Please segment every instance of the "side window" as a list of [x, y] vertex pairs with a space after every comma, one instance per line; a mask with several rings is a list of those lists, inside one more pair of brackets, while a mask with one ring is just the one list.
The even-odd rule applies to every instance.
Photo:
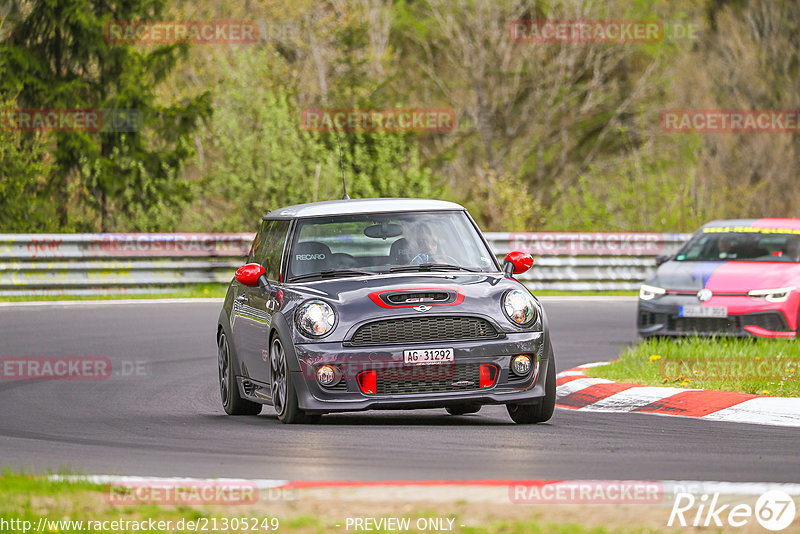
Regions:
[[251, 246], [250, 252], [248, 256], [248, 263], [256, 263], [263, 253], [264, 243], [267, 236], [267, 231], [271, 222], [261, 220], [258, 231]]
[[689, 243], [678, 257], [677, 259], [690, 261], [695, 260], [700, 257], [703, 253], [709, 246], [710, 240], [707, 234], [699, 236], [691, 241]]
[[271, 280], [278, 280], [283, 250], [289, 226], [289, 221], [279, 221], [265, 221], [266, 226], [262, 228], [264, 237], [262, 245], [256, 253], [256, 261], [264, 267], [266, 272], [267, 278]]

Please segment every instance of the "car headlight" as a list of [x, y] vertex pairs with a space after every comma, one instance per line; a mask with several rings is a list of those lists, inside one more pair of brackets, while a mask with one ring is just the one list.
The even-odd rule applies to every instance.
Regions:
[[333, 308], [325, 302], [320, 300], [311, 300], [301, 305], [296, 314], [296, 322], [298, 327], [303, 334], [312, 337], [320, 337], [326, 335], [333, 329], [336, 317]]
[[790, 294], [796, 287], [785, 287], [783, 288], [753, 290], [749, 291], [748, 296], [756, 298], [764, 298], [769, 302], [785, 302], [788, 298]]
[[503, 300], [503, 307], [507, 317], [514, 323], [518, 325], [523, 326], [530, 324], [536, 320], [536, 304], [533, 298], [529, 292], [520, 290], [511, 290], [504, 295]]
[[639, 298], [646, 301], [651, 300], [658, 296], [664, 295], [667, 291], [663, 288], [643, 284], [640, 288], [639, 294]]

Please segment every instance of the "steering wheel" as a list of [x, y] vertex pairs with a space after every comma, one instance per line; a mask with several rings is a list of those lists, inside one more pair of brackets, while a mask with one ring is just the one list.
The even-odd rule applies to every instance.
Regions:
[[453, 265], [460, 265], [460, 262], [451, 256], [442, 254], [444, 255], [438, 255], [434, 256], [438, 259], [440, 258], [442, 259], [441, 263], [445, 263]]
[[[429, 263], [444, 263], [454, 265], [459, 265], [459, 261], [449, 255], [441, 254], [419, 253], [409, 262], [412, 264], [417, 263], [413, 260], [416, 260], [425, 254], [433, 260]], [[427, 261], [422, 263], [428, 263]]]

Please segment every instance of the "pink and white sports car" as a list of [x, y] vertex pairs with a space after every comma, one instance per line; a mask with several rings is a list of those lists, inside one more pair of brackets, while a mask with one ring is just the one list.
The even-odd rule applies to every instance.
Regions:
[[773, 219], [721, 220], [705, 224], [675, 255], [659, 257], [656, 275], [642, 284], [639, 295], [638, 330], [641, 336], [723, 335], [744, 337], [797, 338], [800, 319], [800, 219]]

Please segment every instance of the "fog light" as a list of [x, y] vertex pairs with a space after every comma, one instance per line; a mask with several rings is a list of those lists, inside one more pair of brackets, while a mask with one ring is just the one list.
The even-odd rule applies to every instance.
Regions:
[[530, 371], [532, 367], [532, 363], [530, 357], [526, 355], [518, 355], [513, 359], [511, 369], [514, 374], [518, 376], [526, 376]]
[[324, 365], [319, 367], [317, 371], [317, 379], [320, 384], [325, 387], [329, 387], [335, 385], [339, 381], [338, 374], [333, 366], [328, 365]]

